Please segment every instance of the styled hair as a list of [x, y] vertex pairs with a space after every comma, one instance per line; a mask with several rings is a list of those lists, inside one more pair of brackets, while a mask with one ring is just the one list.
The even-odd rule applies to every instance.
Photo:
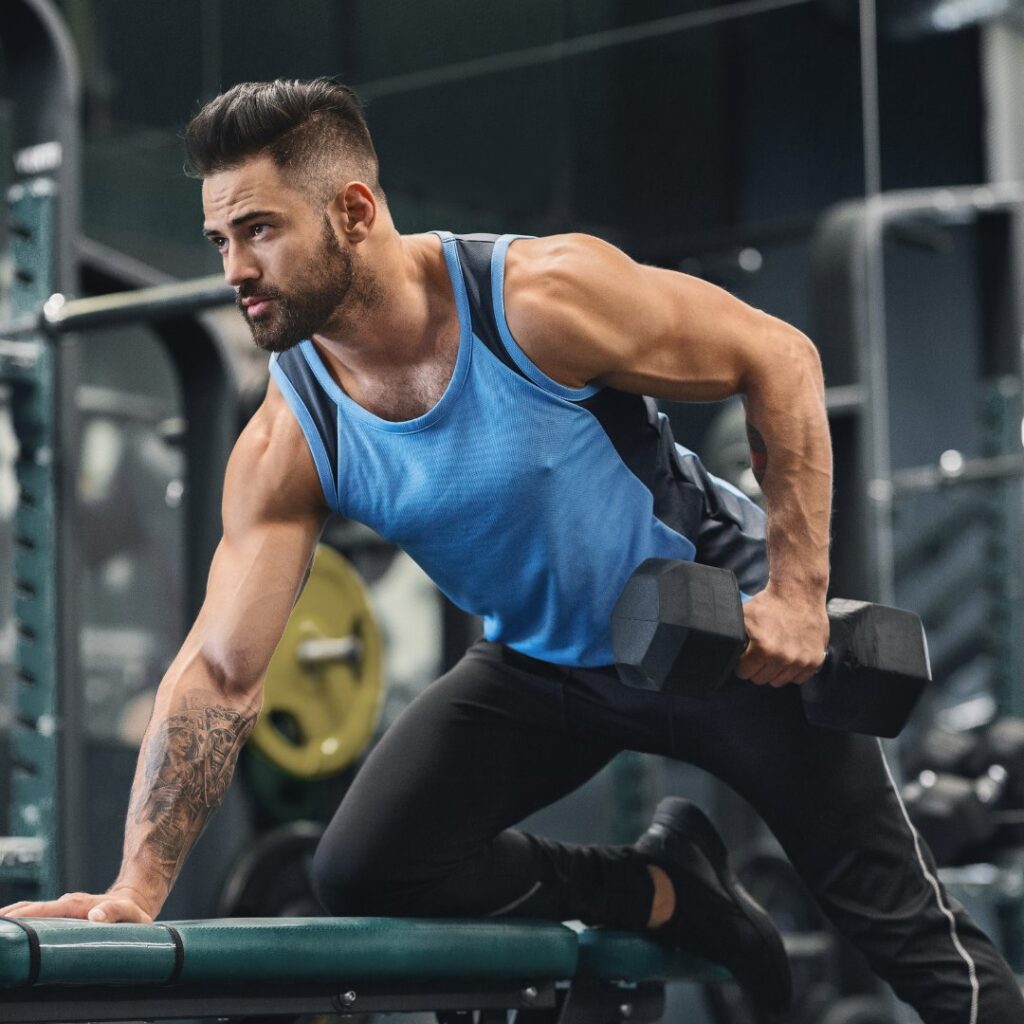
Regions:
[[351, 89], [327, 77], [310, 80], [284, 80], [240, 83], [206, 103], [188, 124], [183, 135], [186, 154], [186, 174], [201, 178], [233, 168], [252, 157], [267, 154], [281, 172], [313, 203], [323, 205], [346, 178], [363, 180], [382, 201], [384, 197], [378, 181], [378, 161], [358, 97]]

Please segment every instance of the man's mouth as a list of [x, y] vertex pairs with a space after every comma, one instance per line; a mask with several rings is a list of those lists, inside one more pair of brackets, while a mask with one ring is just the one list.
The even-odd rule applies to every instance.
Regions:
[[256, 297], [243, 300], [242, 304], [246, 314], [250, 319], [258, 317], [266, 311], [273, 299], [267, 298]]

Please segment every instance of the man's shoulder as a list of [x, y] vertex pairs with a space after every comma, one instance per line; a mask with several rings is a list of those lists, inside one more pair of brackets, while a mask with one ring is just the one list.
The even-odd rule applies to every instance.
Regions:
[[229, 477], [241, 486], [252, 490], [253, 499], [271, 511], [318, 509], [325, 505], [318, 475], [300, 424], [275, 381], [271, 377], [264, 399], [238, 437], [232, 455]]
[[518, 238], [509, 248], [506, 260], [506, 285], [521, 287], [534, 283], [551, 285], [599, 266], [610, 257], [622, 257], [621, 251], [609, 243], [595, 236], [579, 232], [571, 232], [543, 236]]

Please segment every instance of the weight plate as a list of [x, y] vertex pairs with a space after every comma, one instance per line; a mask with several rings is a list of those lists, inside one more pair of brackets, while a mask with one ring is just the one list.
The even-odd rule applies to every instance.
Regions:
[[222, 888], [216, 917], [309, 917], [324, 916], [324, 911], [314, 893], [312, 878], [312, 861], [317, 846], [324, 832], [324, 827], [317, 822], [301, 821], [283, 825], [259, 837], [245, 850], [232, 867]]
[[299, 778], [318, 779], [334, 776], [356, 761], [372, 738], [383, 699], [382, 641], [365, 586], [344, 557], [323, 543], [317, 549], [308, 580], [294, 608], [267, 671], [262, 711], [250, 740], [256, 749], [280, 768]]
[[317, 812], [318, 804], [315, 786], [325, 783], [299, 778], [282, 770], [252, 747], [248, 747], [240, 761], [240, 773], [244, 779], [260, 813], [275, 824], [320, 817]]

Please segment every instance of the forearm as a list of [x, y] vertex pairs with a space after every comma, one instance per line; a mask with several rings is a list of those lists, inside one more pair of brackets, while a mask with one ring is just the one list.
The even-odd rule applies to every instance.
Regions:
[[153, 716], [143, 739], [129, 805], [121, 870], [111, 889], [130, 889], [154, 917], [160, 910], [176, 879], [186, 856], [227, 790], [242, 747], [255, 723], [259, 708], [259, 697], [229, 690], [209, 671], [200, 654], [182, 652], [161, 684]]
[[824, 397], [824, 384], [817, 354], [804, 337], [794, 330], [780, 327], [772, 342], [771, 364], [752, 377], [744, 397], [754, 473], [763, 491], [767, 516], [767, 540], [770, 587], [823, 598], [828, 585], [830, 524], [832, 491], [832, 455]]

